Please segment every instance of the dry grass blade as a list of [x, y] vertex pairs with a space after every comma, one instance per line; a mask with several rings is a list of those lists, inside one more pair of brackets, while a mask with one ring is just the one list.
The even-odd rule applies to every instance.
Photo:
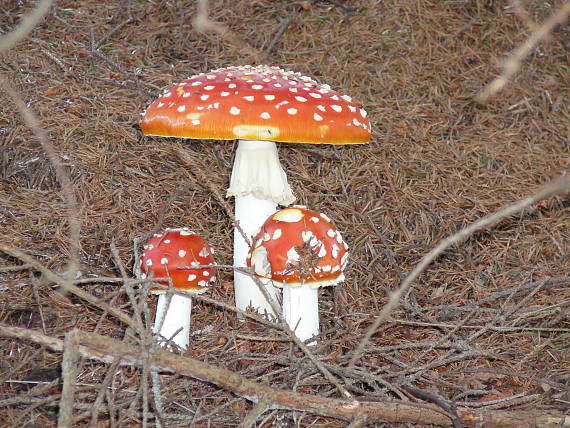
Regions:
[[460, 243], [464, 241], [478, 231], [482, 230], [495, 224], [505, 218], [515, 214], [544, 199], [556, 195], [566, 193], [570, 188], [570, 175], [563, 176], [553, 181], [534, 194], [509, 205], [495, 213], [484, 217], [470, 225], [464, 228], [455, 234], [443, 240], [421, 260], [410, 274], [403, 280], [401, 285], [395, 292], [391, 294], [388, 302], [368, 329], [366, 333], [353, 353], [349, 363], [350, 368], [354, 367], [357, 361], [362, 355], [373, 334], [376, 332], [381, 323], [387, 319], [392, 310], [398, 306], [401, 298], [408, 289], [410, 285], [427, 267], [447, 249], [453, 245]]
[[69, 224], [70, 263], [65, 274], [68, 278], [74, 278], [80, 266], [79, 258], [80, 246], [80, 232], [81, 226], [78, 218], [79, 208], [71, 180], [64, 169], [58, 156], [46, 133], [40, 124], [34, 113], [29, 109], [17, 91], [6, 81], [0, 78], [0, 86], [6, 93], [14, 104], [27, 125], [30, 127], [48, 157], [56, 172], [57, 178], [62, 188], [63, 198], [67, 206], [67, 216]]

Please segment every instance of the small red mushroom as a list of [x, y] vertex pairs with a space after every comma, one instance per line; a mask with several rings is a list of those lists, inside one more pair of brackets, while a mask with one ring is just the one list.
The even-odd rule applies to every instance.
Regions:
[[[152, 274], [154, 278], [170, 278], [174, 287], [194, 293], [204, 293], [210, 284], [216, 280], [216, 269], [210, 266], [215, 263], [213, 255], [214, 251], [204, 239], [187, 228], [171, 228], [154, 235], [144, 249], [140, 259], [141, 278], [145, 279]], [[150, 293], [159, 294], [154, 331], [164, 338], [169, 339], [182, 328], [173, 339], [174, 343], [184, 349], [188, 348], [192, 305], [192, 301], [190, 297], [173, 294], [167, 311], [166, 289], [160, 288], [153, 288]], [[168, 285], [168, 281], [155, 281], [164, 285]]]
[[253, 246], [247, 257], [247, 265], [253, 268], [256, 275], [267, 280], [271, 280], [275, 286], [283, 288], [283, 314], [290, 327], [295, 330], [296, 335], [303, 341], [319, 333], [318, 298], [318, 287], [334, 285], [344, 280], [343, 272], [348, 260], [348, 246], [327, 216], [300, 206], [295, 206], [278, 211], [268, 218], [253, 239]]

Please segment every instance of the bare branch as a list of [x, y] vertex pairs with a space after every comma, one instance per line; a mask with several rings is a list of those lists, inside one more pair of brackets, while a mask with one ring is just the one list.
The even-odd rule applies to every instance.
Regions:
[[54, 0], [42, 0], [30, 14], [24, 16], [18, 26], [12, 31], [0, 39], [0, 54], [4, 53], [28, 36], [30, 32], [34, 29], [48, 12]]
[[497, 223], [501, 220], [523, 210], [533, 204], [548, 197], [567, 192], [570, 188], [570, 175], [561, 177], [551, 182], [534, 194], [509, 205], [495, 213], [484, 217], [472, 224], [462, 229], [455, 234], [443, 240], [432, 250], [427, 254], [407, 277], [403, 281], [398, 289], [392, 293], [388, 302], [374, 321], [362, 339], [350, 360], [349, 367], [353, 367], [362, 354], [369, 341], [380, 325], [384, 321], [388, 318], [390, 312], [398, 306], [400, 299], [407, 290], [412, 282], [436, 259], [447, 249], [453, 245], [463, 242], [476, 232], [491, 226]]

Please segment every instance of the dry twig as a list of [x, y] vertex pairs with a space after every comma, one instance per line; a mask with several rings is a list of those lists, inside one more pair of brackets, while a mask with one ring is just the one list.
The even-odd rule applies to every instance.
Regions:
[[518, 47], [513, 52], [505, 62], [503, 73], [487, 85], [476, 95], [475, 100], [480, 103], [486, 103], [490, 98], [498, 93], [520, 69], [522, 62], [540, 42], [544, 40], [558, 25], [564, 24], [570, 14], [570, 1], [566, 1], [561, 8], [557, 10], [541, 25], [535, 28], [529, 37]]

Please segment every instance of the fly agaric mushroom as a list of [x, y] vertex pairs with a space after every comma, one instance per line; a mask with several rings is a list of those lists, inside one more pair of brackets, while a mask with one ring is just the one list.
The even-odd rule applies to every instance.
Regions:
[[348, 260], [348, 247], [328, 217], [301, 206], [295, 206], [278, 211], [268, 218], [254, 238], [254, 244], [248, 255], [247, 265], [253, 268], [255, 273], [266, 282], [272, 282], [275, 286], [283, 288], [283, 313], [285, 320], [300, 340], [305, 341], [319, 333], [318, 297], [318, 288], [339, 283], [344, 280], [343, 272]]
[[[215, 280], [215, 268], [204, 266], [214, 265], [213, 250], [203, 238], [186, 228], [171, 228], [153, 236], [144, 249], [140, 261], [141, 278], [145, 279], [152, 273], [155, 278], [170, 278], [175, 288], [197, 294], [201, 294], [206, 291], [209, 284]], [[151, 289], [151, 294], [159, 294], [156, 316], [153, 331], [166, 339], [173, 337], [172, 341], [182, 349], [188, 348], [191, 318], [192, 302], [191, 297], [173, 294], [169, 306], [167, 300], [166, 289]], [[160, 284], [169, 285], [167, 281], [156, 281]]]
[[[292, 204], [295, 198], [279, 161], [275, 142], [323, 144], [362, 144], [370, 141], [370, 126], [366, 111], [349, 97], [334, 91], [328, 85], [320, 84], [308, 77], [275, 67], [262, 65], [230, 67], [196, 75], [168, 89], [152, 103], [143, 115], [141, 129], [148, 135], [201, 139], [239, 140], [227, 196], [235, 196], [235, 217], [248, 240], [268, 216], [275, 212], [278, 204], [285, 206]], [[242, 309], [252, 306], [262, 313], [274, 314], [271, 307], [250, 277], [243, 273], [235, 271], [234, 278], [236, 306]], [[234, 267], [244, 267], [249, 246], [239, 230], [234, 230]], [[276, 297], [276, 291], [269, 286], [268, 292]]]

